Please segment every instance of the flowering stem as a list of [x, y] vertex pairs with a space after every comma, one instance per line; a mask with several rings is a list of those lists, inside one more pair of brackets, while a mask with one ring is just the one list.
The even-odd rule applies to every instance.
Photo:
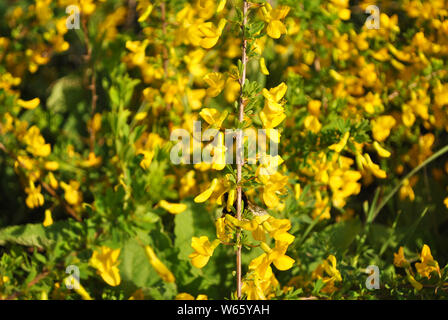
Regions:
[[[239, 80], [240, 86], [239, 109], [239, 119], [240, 125], [244, 120], [244, 104], [243, 89], [246, 77], [246, 73], [247, 55], [246, 56], [247, 41], [245, 37], [245, 28], [247, 21], [248, 1], [243, 0], [243, 22], [241, 27], [242, 29], [242, 72], [241, 77]], [[244, 153], [243, 148], [243, 144], [241, 131], [238, 132], [239, 136], [237, 140], [237, 220], [241, 220], [242, 216], [242, 189], [241, 185], [242, 175], [242, 167], [243, 163], [242, 159], [238, 157], [242, 153]], [[241, 233], [241, 229], [238, 228], [237, 235], [237, 244], [238, 242], [236, 260], [237, 268], [236, 272], [237, 280], [237, 295], [238, 299], [241, 299], [242, 276], [241, 273], [241, 249], [242, 247], [240, 243]]]

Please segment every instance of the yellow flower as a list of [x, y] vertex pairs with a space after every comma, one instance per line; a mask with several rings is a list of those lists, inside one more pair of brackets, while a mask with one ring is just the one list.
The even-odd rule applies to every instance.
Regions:
[[322, 125], [317, 117], [313, 115], [309, 115], [305, 118], [304, 123], [305, 128], [309, 130], [314, 133], [318, 133], [320, 130], [322, 126]]
[[94, 152], [89, 152], [89, 154], [88, 159], [82, 162], [82, 166], [87, 167], [94, 167], [100, 164], [102, 160], [102, 158], [101, 157], [97, 157]]
[[307, 108], [309, 113], [314, 116], [317, 117], [319, 117], [320, 113], [320, 107], [321, 109], [322, 102], [318, 100], [310, 100], [308, 103]]
[[276, 39], [280, 38], [282, 34], [286, 34], [287, 32], [286, 25], [285, 27], [284, 23], [280, 20], [285, 18], [290, 11], [290, 7], [286, 6], [280, 6], [275, 9], [267, 2], [261, 9], [262, 16], [264, 21], [268, 23], [267, 30], [267, 34], [272, 38]]
[[[341, 282], [342, 278], [340, 273], [337, 269], [337, 262], [335, 256], [329, 255], [327, 259], [315, 269], [312, 275], [312, 279], [322, 279], [326, 286], [322, 290], [322, 292], [327, 293], [332, 293], [338, 289], [334, 286], [335, 282]], [[324, 277], [324, 271], [328, 275]]]
[[207, 90], [207, 95], [211, 97], [215, 97], [218, 96], [223, 89], [225, 84], [225, 80], [222, 74], [218, 72], [213, 72], [208, 74], [204, 77], [204, 81], [210, 86]]
[[51, 211], [47, 209], [46, 211], [45, 209], [45, 218], [43, 222], [43, 226], [46, 227], [47, 227], [53, 224], [53, 220], [52, 218]]
[[[176, 295], [175, 300], [195, 300], [194, 296], [190, 295], [192, 294], [184, 293], [180, 293]], [[208, 299], [207, 295], [201, 294], [199, 294], [196, 299], [197, 300], [208, 300]]]
[[404, 248], [402, 247], [400, 247], [398, 253], [394, 253], [394, 265], [398, 267], [404, 268], [409, 267], [409, 262], [405, 259], [404, 254]]
[[169, 213], [174, 214], [178, 214], [183, 212], [187, 209], [187, 205], [182, 203], [171, 203], [164, 200], [161, 200], [159, 203], [160, 207], [161, 207], [169, 212]]
[[187, 293], [180, 293], [176, 295], [175, 300], [195, 300], [194, 296], [191, 295]]
[[374, 163], [373, 162], [370, 157], [369, 154], [365, 153], [363, 159], [361, 156], [361, 161], [363, 166], [367, 167], [374, 176], [378, 178], [383, 179], [387, 177], [387, 176], [386, 172], [379, 167], [380, 166]]
[[206, 90], [204, 89], [197, 89], [193, 90], [189, 89], [187, 91], [187, 96], [189, 104], [192, 110], [196, 110], [201, 108], [202, 106], [202, 100], [205, 96], [206, 94]]
[[59, 167], [59, 163], [55, 161], [47, 161], [44, 166], [46, 170], [53, 171], [57, 170]]
[[437, 261], [434, 260], [431, 254], [430, 247], [425, 244], [422, 249], [420, 257], [421, 263], [416, 263], [415, 266], [419, 274], [424, 277], [430, 278], [432, 272], [437, 272], [440, 276], [440, 269]]
[[21, 99], [18, 99], [18, 105], [26, 109], [30, 109], [31, 110], [36, 108], [40, 103], [40, 99], [38, 98], [34, 98], [34, 99], [26, 101]]
[[381, 146], [377, 141], [374, 141], [373, 144], [373, 146], [377, 152], [380, 157], [386, 158], [390, 157], [391, 153], [387, 150], [382, 147]]
[[140, 165], [143, 169], [147, 170], [151, 164], [154, 156], [154, 151], [152, 150], [147, 151], [149, 150], [138, 149], [137, 152], [137, 154], [141, 154], [143, 155], [143, 159], [140, 161]]
[[46, 157], [51, 153], [51, 148], [50, 144], [45, 144], [45, 140], [42, 136], [38, 127], [33, 126], [28, 129], [23, 138], [23, 142], [27, 144], [27, 150], [35, 156]]
[[276, 172], [271, 175], [260, 175], [259, 178], [264, 185], [262, 197], [263, 201], [268, 207], [273, 209], [278, 207], [280, 204], [280, 200], [277, 194], [283, 191], [288, 181], [288, 176], [283, 176], [280, 172]]
[[229, 112], [225, 111], [221, 113], [217, 110], [213, 108], [203, 108], [200, 112], [199, 114], [207, 123], [216, 128], [220, 128], [222, 124], [222, 123], [225, 119], [227, 117], [228, 113]]
[[220, 240], [216, 239], [211, 244], [207, 236], [202, 236], [200, 237], [192, 237], [191, 247], [196, 251], [192, 253], [188, 257], [191, 259], [191, 263], [197, 268], [203, 268], [207, 264], [215, 249], [220, 243]]
[[278, 270], [284, 271], [290, 269], [294, 264], [295, 260], [285, 254], [289, 244], [286, 242], [280, 241], [276, 241], [274, 249], [269, 248], [266, 243], [262, 242], [260, 247], [267, 253], [269, 262], [272, 262]]
[[118, 258], [120, 254], [121, 249], [112, 249], [106, 246], [101, 246], [99, 251], [94, 251], [89, 261], [90, 265], [94, 267], [102, 278], [108, 285], [113, 286], [117, 286], [121, 283], [121, 279], [118, 267], [119, 263]]
[[373, 136], [376, 141], [381, 142], [385, 140], [389, 135], [390, 134], [390, 130], [395, 126], [396, 122], [396, 121], [393, 117], [389, 115], [384, 115], [386, 116], [381, 116], [376, 119], [371, 120], [372, 126], [372, 130]]
[[194, 33], [193, 40], [193, 44], [198, 45], [205, 49], [209, 49], [216, 45], [218, 41], [227, 22], [225, 19], [221, 19], [217, 27], [214, 26], [212, 22], [207, 22], [199, 24], [196, 28], [191, 31]]
[[[415, 179], [411, 182], [410, 183], [409, 179], [405, 179], [400, 189], [399, 194], [400, 199], [403, 200], [408, 196], [410, 201], [414, 201], [415, 197], [415, 194], [412, 187], [413, 185], [416, 181]], [[413, 178], [416, 177], [415, 175]]]
[[347, 142], [350, 135], [349, 131], [348, 133], [347, 131], [343, 136], [341, 140], [337, 143], [330, 146], [329, 145], [329, 149], [334, 151], [338, 153], [340, 153], [344, 148]]
[[264, 88], [262, 92], [265, 99], [264, 109], [259, 113], [260, 118], [263, 124], [263, 127], [269, 129], [273, 128], [279, 125], [286, 117], [284, 111], [283, 104], [281, 101], [287, 90], [287, 85], [284, 83], [282, 83], [276, 87], [272, 88], [268, 90]]
[[74, 205], [78, 204], [81, 200], [81, 195], [79, 191], [78, 192], [79, 186], [79, 182], [74, 180], [71, 180], [68, 185], [64, 182], [60, 183], [62, 190], [63, 188], [65, 192], [64, 197], [65, 199], [69, 204]]
[[347, 8], [349, 5], [349, 0], [330, 0], [338, 14], [338, 17], [342, 20], [349, 20], [351, 15], [351, 11]]
[[163, 281], [170, 283], [174, 283], [175, 282], [175, 278], [173, 274], [171, 272], [160, 260], [156, 255], [153, 250], [148, 244], [146, 247], [145, 245], [145, 252], [149, 261]]
[[27, 206], [31, 209], [41, 206], [44, 204], [44, 198], [42, 194], [40, 193], [41, 189], [41, 185], [40, 185], [36, 188], [33, 182], [30, 179], [29, 183], [29, 187], [24, 189], [26, 190], [25, 191], [28, 195], [25, 201]]

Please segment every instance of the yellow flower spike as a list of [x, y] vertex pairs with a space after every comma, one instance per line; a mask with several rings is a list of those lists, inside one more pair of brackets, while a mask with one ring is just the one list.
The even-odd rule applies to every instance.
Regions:
[[380, 157], [386, 158], [390, 157], [391, 153], [387, 150], [380, 146], [380, 144], [376, 141], [374, 141], [373, 144], [373, 146], [377, 152]]
[[329, 149], [334, 151], [338, 153], [340, 153], [344, 148], [347, 142], [350, 135], [349, 131], [348, 133], [347, 131], [343, 136], [341, 140], [337, 143], [330, 146], [329, 145]]
[[210, 187], [200, 194], [194, 198], [194, 202], [199, 203], [205, 202], [208, 198], [209, 199], [218, 184], [218, 179], [216, 178], [214, 178], [211, 183]]
[[220, 243], [220, 240], [216, 239], [211, 244], [207, 236], [202, 236], [200, 237], [192, 237], [191, 247], [196, 251], [192, 253], [188, 257], [191, 259], [191, 263], [197, 268], [203, 268], [207, 264], [215, 249]]
[[40, 103], [40, 99], [38, 98], [34, 98], [34, 99], [26, 101], [21, 99], [18, 99], [18, 102], [17, 102], [20, 107], [31, 110], [36, 108]]
[[96, 269], [98, 273], [107, 284], [111, 286], [117, 286], [121, 283], [121, 279], [118, 267], [119, 263], [118, 258], [120, 254], [121, 249], [113, 249], [106, 246], [101, 246], [99, 249], [94, 251], [89, 261], [89, 264]]
[[219, 95], [223, 89], [225, 84], [225, 80], [222, 74], [218, 72], [213, 72], [206, 75], [205, 74], [204, 81], [210, 86], [207, 90], [207, 95], [211, 97], [215, 97]]
[[260, 58], [259, 63], [261, 72], [265, 75], [269, 75], [269, 70], [268, 70], [266, 65], [265, 58], [261, 57], [263, 58]]
[[46, 227], [47, 227], [53, 224], [53, 221], [51, 211], [48, 209], [46, 209], [45, 212], [45, 218], [43, 222], [43, 226]]
[[149, 245], [145, 245], [145, 252], [148, 259], [150, 263], [164, 282], [173, 283], [175, 282], [175, 278], [173, 274], [171, 272], [160, 260], [156, 255], [153, 250]]
[[182, 203], [172, 203], [168, 202], [165, 200], [161, 200], [159, 203], [160, 207], [161, 207], [170, 213], [175, 215], [183, 212], [187, 209], [187, 205]]

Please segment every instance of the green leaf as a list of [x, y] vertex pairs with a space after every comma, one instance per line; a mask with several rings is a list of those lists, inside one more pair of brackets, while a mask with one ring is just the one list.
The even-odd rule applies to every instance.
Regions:
[[210, 240], [216, 237], [214, 230], [214, 224], [212, 218], [205, 209], [204, 205], [195, 203], [190, 200], [189, 203], [185, 202], [188, 206], [187, 210], [175, 216], [175, 226], [174, 230], [175, 238], [175, 245], [179, 251], [179, 259], [188, 259], [188, 255], [192, 252], [191, 243], [192, 236], [200, 237], [201, 236], [208, 236]]

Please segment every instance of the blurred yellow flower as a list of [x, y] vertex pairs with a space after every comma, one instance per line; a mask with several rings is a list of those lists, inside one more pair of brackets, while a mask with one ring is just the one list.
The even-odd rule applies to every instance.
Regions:
[[92, 255], [89, 261], [90, 265], [96, 269], [98, 273], [107, 284], [111, 286], [117, 286], [121, 283], [121, 279], [118, 267], [119, 263], [118, 258], [120, 254], [121, 249], [112, 249], [106, 246], [100, 246], [99, 251], [95, 250]]

